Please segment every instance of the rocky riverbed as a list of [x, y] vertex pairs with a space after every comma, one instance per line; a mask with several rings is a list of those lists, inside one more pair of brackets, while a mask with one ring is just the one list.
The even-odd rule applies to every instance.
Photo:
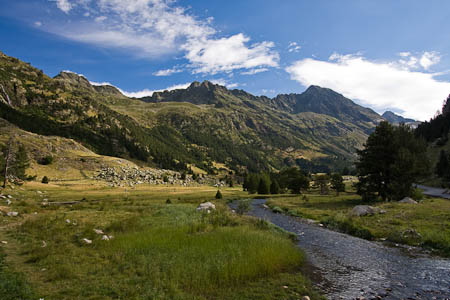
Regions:
[[266, 220], [286, 230], [296, 233], [299, 237], [298, 246], [307, 253], [308, 265], [307, 270], [315, 285], [328, 299], [432, 299], [441, 300], [450, 299], [450, 260], [429, 256], [419, 251], [413, 252], [400, 248], [389, 247], [377, 242], [372, 242], [323, 228], [316, 224], [310, 224], [299, 219], [280, 214], [274, 213], [269, 209], [264, 208], [265, 200], [254, 200], [249, 214]]

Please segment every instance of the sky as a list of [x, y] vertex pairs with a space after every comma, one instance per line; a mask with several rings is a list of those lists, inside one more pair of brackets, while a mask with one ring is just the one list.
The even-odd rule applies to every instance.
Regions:
[[380, 113], [390, 110], [404, 116], [424, 121], [432, 118], [450, 93], [450, 44], [447, 39], [450, 28], [450, 1], [444, 0], [344, 0], [340, 1], [326, 0], [194, 0], [0, 0], [0, 51], [30, 63], [50, 76], [56, 76], [62, 69], [82, 74], [94, 84], [111, 84], [121, 89], [126, 95], [138, 97], [151, 95], [154, 91], [187, 87], [193, 81], [209, 80], [232, 89], [242, 89], [254, 94], [272, 97], [282, 93], [302, 93], [310, 84], [332, 89], [362, 105], [369, 107]]

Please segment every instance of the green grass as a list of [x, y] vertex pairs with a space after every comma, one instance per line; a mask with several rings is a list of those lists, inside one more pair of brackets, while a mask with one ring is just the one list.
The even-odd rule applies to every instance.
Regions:
[[[314, 191], [307, 194], [308, 202], [302, 200], [303, 196], [289, 195], [282, 195], [271, 199], [267, 202], [273, 208], [278, 207], [288, 214], [318, 221], [332, 229], [370, 240], [375, 239], [386, 239], [391, 242], [424, 247], [431, 249], [437, 254], [450, 257], [450, 200], [435, 198], [426, 198], [416, 205], [393, 202], [385, 202], [365, 203], [359, 196], [352, 192], [344, 193], [339, 196], [331, 195], [319, 195]], [[386, 213], [372, 216], [354, 217], [349, 216], [349, 212], [355, 205], [370, 205], [378, 207], [386, 211]]]
[[0, 250], [0, 294], [2, 300], [14, 300], [19, 299], [26, 300], [37, 299], [33, 291], [30, 286], [25, 280], [22, 275], [12, 271], [5, 265], [4, 260], [4, 254]]
[[[101, 187], [69, 186], [64, 187], [36, 185], [32, 184], [10, 192], [18, 200], [13, 203], [13, 208], [21, 212], [21, 217], [14, 219], [0, 217], [0, 239], [9, 241], [5, 251], [5, 263], [12, 274], [21, 273], [20, 277], [8, 276], [31, 287], [38, 298], [51, 299], [281, 299], [297, 299], [306, 294], [313, 299], [323, 299], [312, 290], [310, 282], [300, 273], [304, 254], [292, 243], [290, 234], [265, 222], [231, 213], [226, 206], [227, 201], [239, 198], [245, 194], [236, 189], [223, 189], [224, 200], [214, 200], [216, 188], [142, 187], [125, 193], [124, 189], [105, 189]], [[86, 198], [83, 202], [70, 206], [40, 206], [43, 197], [52, 201], [65, 201]], [[218, 210], [209, 214], [197, 212], [195, 208], [202, 201], [213, 201]], [[93, 230], [100, 229], [115, 238], [105, 242]], [[14, 299], [14, 290], [7, 290], [6, 294]], [[85, 244], [84, 238], [92, 240], [92, 244]], [[169, 196], [172, 204], [165, 203]], [[36, 190], [44, 192], [42, 197]]]

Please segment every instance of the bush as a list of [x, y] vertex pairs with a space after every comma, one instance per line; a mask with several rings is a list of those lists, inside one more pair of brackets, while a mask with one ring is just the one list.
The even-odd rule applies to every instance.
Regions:
[[44, 165], [49, 165], [53, 162], [54, 158], [50, 155], [48, 156], [46, 156], [42, 158], [38, 161], [39, 164]]
[[218, 190], [215, 196], [216, 199], [222, 199], [223, 197], [222, 192], [221, 194], [220, 190]]
[[275, 205], [272, 209], [273, 212], [276, 213], [283, 213], [283, 211], [280, 207], [276, 206]]
[[354, 224], [350, 218], [341, 217], [337, 216], [338, 217], [328, 217], [321, 222], [328, 228], [344, 233], [354, 236], [369, 240], [373, 240], [374, 237], [371, 232], [367, 229]]
[[166, 184], [169, 180], [167, 175], [164, 175], [163, 178], [163, 182], [166, 182]]
[[48, 184], [49, 182], [49, 178], [46, 176], [43, 177], [41, 182], [44, 184]]
[[172, 203], [169, 197], [166, 201], [166, 204], [171, 204]]
[[412, 190], [410, 196], [412, 198], [415, 200], [422, 200], [424, 198], [424, 194], [423, 194], [422, 190], [421, 190], [417, 188], [416, 188]]
[[248, 200], [240, 200], [238, 203], [238, 205], [236, 211], [237, 213], [242, 215], [250, 210], [250, 201]]

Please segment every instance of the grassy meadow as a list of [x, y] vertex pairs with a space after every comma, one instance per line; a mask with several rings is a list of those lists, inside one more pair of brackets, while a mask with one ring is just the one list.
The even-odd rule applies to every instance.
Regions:
[[[318, 221], [329, 228], [360, 237], [371, 240], [379, 239], [414, 246], [420, 246], [431, 249], [437, 254], [450, 257], [450, 200], [425, 197], [417, 204], [407, 204], [395, 202], [363, 202], [360, 196], [355, 193], [350, 184], [347, 184], [346, 192], [336, 196], [334, 192], [330, 191], [329, 195], [320, 195], [318, 191], [312, 190], [303, 195], [282, 195], [270, 198], [268, 205], [274, 209], [289, 214]], [[350, 216], [349, 213], [355, 205], [369, 205], [381, 208], [387, 213], [360, 217]]]
[[[232, 213], [226, 205], [227, 201], [248, 196], [237, 188], [222, 189], [223, 200], [213, 199], [217, 190], [212, 187], [163, 187], [142, 185], [133, 189], [109, 188], [87, 181], [42, 184], [33, 182], [17, 188], [4, 190], [3, 194], [13, 195], [11, 210], [19, 212], [18, 218], [0, 216], [0, 241], [8, 242], [0, 244], [0, 294], [3, 299], [239, 299], [298, 299], [307, 294], [313, 299], [323, 299], [312, 290], [310, 283], [300, 272], [305, 257], [290, 239], [288, 234], [253, 218]], [[209, 200], [216, 204], [217, 210], [208, 214], [196, 211], [197, 204]], [[72, 205], [52, 205], [51, 202], [80, 201]], [[103, 236], [113, 237], [109, 240], [102, 240]], [[48, 201], [49, 205], [41, 204]]]

